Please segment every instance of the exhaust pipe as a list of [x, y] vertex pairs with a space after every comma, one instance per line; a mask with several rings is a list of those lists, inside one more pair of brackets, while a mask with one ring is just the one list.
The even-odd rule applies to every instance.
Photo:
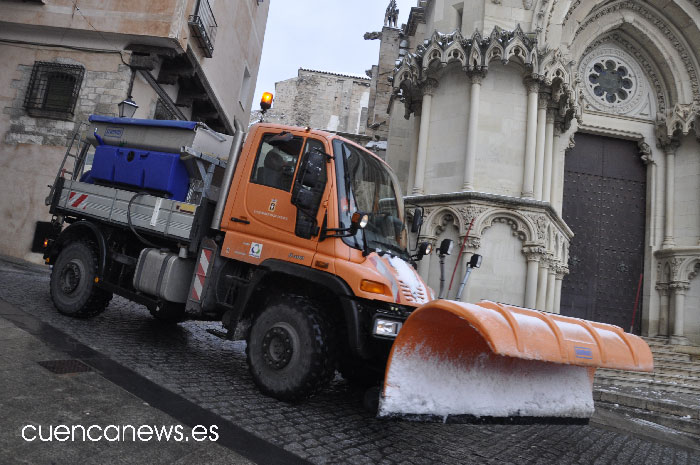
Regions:
[[236, 165], [246, 133], [239, 121], [235, 118], [234, 122], [235, 132], [231, 149], [229, 155], [220, 190], [211, 225], [212, 230], [220, 228], [226, 201], [231, 185]]

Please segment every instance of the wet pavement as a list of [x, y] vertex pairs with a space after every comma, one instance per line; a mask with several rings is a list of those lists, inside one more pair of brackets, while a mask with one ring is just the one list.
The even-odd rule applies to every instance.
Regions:
[[[290, 458], [285, 453], [316, 463], [391, 464], [487, 463], [540, 464], [567, 463], [636, 464], [700, 464], [700, 452], [654, 440], [653, 434], [636, 434], [597, 426], [525, 425], [468, 425], [379, 421], [362, 409], [362, 392], [354, 391], [338, 376], [329, 390], [301, 404], [287, 404], [265, 396], [258, 392], [248, 372], [245, 360], [245, 343], [241, 341], [224, 341], [206, 331], [221, 328], [217, 322], [186, 322], [171, 328], [155, 322], [144, 307], [115, 297], [106, 312], [90, 320], [75, 320], [61, 315], [53, 308], [48, 291], [48, 269], [0, 260], [0, 300], [32, 316], [24, 320], [27, 325], [40, 323], [74, 339], [104, 359], [133, 373], [153, 386], [184, 400], [179, 408], [205, 412], [229, 427], [227, 435], [251, 434], [256, 440], [252, 448], [259, 452], [253, 459], [261, 463], [282, 463]], [[228, 447], [235, 450], [247, 441], [229, 441]]]

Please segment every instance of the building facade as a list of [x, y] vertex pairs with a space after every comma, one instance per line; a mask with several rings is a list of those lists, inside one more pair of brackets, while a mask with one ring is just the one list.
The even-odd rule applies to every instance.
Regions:
[[[453, 298], [471, 253], [483, 255], [483, 266], [471, 274], [463, 301], [488, 299], [615, 324], [650, 336], [668, 336], [673, 344], [700, 343], [700, 113], [700, 3], [687, 0], [590, 0], [419, 0], [404, 25], [386, 36], [399, 45], [389, 77], [387, 161], [394, 167], [408, 195], [407, 203], [424, 207], [425, 222], [418, 239], [436, 243], [449, 237], [465, 250], [457, 264], [457, 252], [447, 259], [447, 280], [454, 280], [448, 297]], [[435, 289], [439, 286], [438, 258], [422, 261], [419, 269]]]
[[2, 187], [0, 209], [3, 213], [0, 236], [13, 239], [0, 242], [0, 253], [38, 262], [42, 256], [31, 252], [32, 237], [36, 222], [50, 219], [44, 200], [72, 136], [77, 130], [86, 130], [85, 122], [90, 114], [117, 115], [117, 104], [131, 96], [138, 106], [134, 118], [195, 120], [204, 122], [215, 130], [231, 134], [235, 127], [246, 128], [258, 71], [269, 7], [265, 0], [168, 0], [156, 2], [121, 2], [105, 0], [52, 0], [17, 2], [3, 0], [0, 22], [0, 105], [0, 183]]

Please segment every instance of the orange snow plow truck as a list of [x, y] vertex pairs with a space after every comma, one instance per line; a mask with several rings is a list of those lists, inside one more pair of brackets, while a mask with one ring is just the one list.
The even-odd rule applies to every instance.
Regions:
[[59, 313], [78, 318], [93, 317], [106, 309], [113, 293], [146, 306], [156, 319], [175, 323], [186, 318], [223, 322], [219, 337], [245, 338], [247, 359], [253, 380], [263, 393], [284, 401], [298, 401], [316, 393], [332, 381], [336, 369], [351, 382], [379, 385], [379, 417], [450, 418], [481, 421], [525, 418], [543, 421], [585, 422], [593, 413], [592, 382], [596, 367], [651, 371], [654, 366], [648, 344], [618, 327], [490, 302], [469, 304], [438, 299], [414, 269], [427, 250], [408, 251], [408, 231], [418, 229], [423, 211], [415, 210], [413, 224], [405, 224], [403, 199], [395, 176], [387, 164], [367, 150], [333, 133], [262, 123], [230, 136], [216, 133], [201, 123], [92, 116], [70, 145], [47, 200], [53, 219], [44, 241], [46, 263], [51, 265], [50, 295]]

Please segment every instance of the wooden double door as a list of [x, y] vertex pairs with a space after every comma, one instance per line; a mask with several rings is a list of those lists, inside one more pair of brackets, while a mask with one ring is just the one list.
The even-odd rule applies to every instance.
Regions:
[[565, 315], [618, 325], [627, 331], [632, 324], [638, 334], [641, 309], [641, 291], [635, 321], [632, 322], [635, 300], [643, 268], [646, 221], [646, 169], [635, 142], [580, 133], [575, 136], [576, 146], [566, 154], [563, 207], [563, 218], [576, 235], [570, 243], [569, 260], [570, 274], [563, 279], [560, 312]]

